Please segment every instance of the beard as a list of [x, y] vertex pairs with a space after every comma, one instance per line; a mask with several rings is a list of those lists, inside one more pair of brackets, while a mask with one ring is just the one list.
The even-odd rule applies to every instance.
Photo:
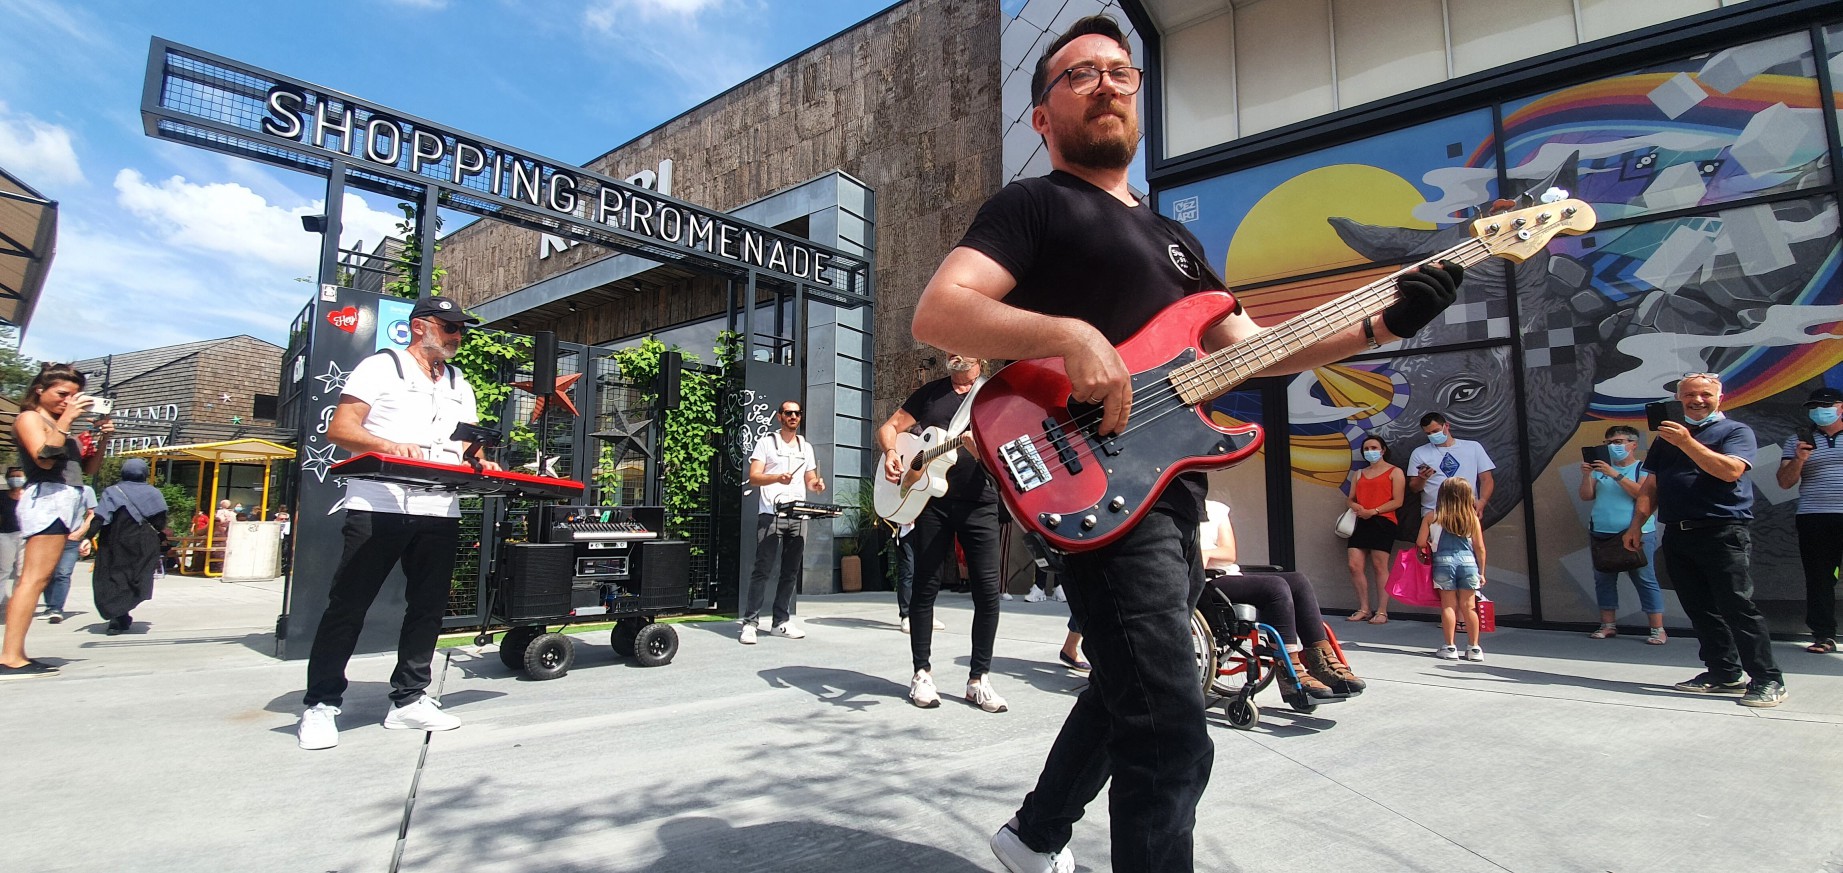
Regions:
[[[1101, 170], [1115, 170], [1127, 167], [1136, 155], [1139, 138], [1139, 127], [1129, 108], [1116, 103], [1110, 106], [1092, 110], [1082, 118], [1073, 122], [1054, 122], [1052, 128], [1064, 160], [1077, 166]], [[1100, 129], [1094, 126], [1093, 122], [1104, 115], [1113, 115], [1121, 119], [1121, 128], [1117, 133]]]
[[432, 333], [424, 333], [417, 345], [436, 360], [444, 362], [450, 361], [458, 352], [458, 344], [453, 350], [447, 347], [442, 338]]

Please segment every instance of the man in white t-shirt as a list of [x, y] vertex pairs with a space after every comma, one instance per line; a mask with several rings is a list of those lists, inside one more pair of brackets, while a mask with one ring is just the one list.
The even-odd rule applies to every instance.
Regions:
[[[355, 648], [367, 612], [391, 569], [401, 561], [406, 579], [406, 608], [390, 695], [394, 706], [382, 724], [387, 729], [450, 730], [461, 724], [426, 696], [435, 646], [447, 604], [459, 536], [459, 500], [456, 493], [352, 478], [346, 482], [344, 548], [310, 653], [305, 706], [297, 735], [302, 749], [323, 749], [338, 745], [336, 718], [347, 683], [344, 670]], [[430, 297], [417, 302], [409, 317], [411, 340], [408, 350], [385, 349], [365, 359], [350, 373], [326, 435], [345, 450], [460, 465], [468, 444], [450, 439], [458, 423], [478, 423], [474, 392], [464, 376], [450, 365], [469, 323], [478, 322], [448, 298]], [[481, 461], [484, 469], [499, 470], [495, 462]]]
[[1429, 412], [1419, 421], [1429, 444], [1415, 448], [1409, 459], [1410, 475], [1406, 489], [1420, 492], [1423, 514], [1432, 513], [1440, 485], [1448, 478], [1462, 477], [1473, 483], [1477, 510], [1481, 517], [1494, 489], [1493, 472], [1495, 465], [1481, 445], [1476, 442], [1457, 438], [1452, 435], [1449, 422], [1441, 412]]
[[777, 518], [774, 513], [778, 504], [806, 499], [808, 491], [823, 492], [826, 484], [819, 475], [812, 445], [797, 434], [803, 415], [803, 405], [794, 399], [781, 402], [778, 412], [780, 429], [759, 439], [751, 455], [748, 482], [759, 490], [757, 540], [747, 607], [742, 618], [741, 644], [756, 644], [757, 624], [771, 573], [778, 562], [779, 572], [773, 607], [772, 634], [792, 639], [804, 638], [804, 632], [790, 624], [792, 598], [800, 576], [804, 545], [804, 521]]

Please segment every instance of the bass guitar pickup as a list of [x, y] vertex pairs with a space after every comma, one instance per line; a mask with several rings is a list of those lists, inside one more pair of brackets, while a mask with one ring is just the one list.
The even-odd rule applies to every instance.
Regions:
[[1082, 464], [1077, 454], [1070, 445], [1060, 424], [1054, 418], [1045, 418], [1042, 423], [1053, 448], [1055, 448], [1058, 457], [1070, 474], [1079, 474], [1082, 469]]

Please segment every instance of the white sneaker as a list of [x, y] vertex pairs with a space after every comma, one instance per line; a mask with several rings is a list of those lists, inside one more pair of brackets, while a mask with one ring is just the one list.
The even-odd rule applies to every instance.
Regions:
[[1012, 595], [1007, 592], [1001, 591], [1000, 597], [1001, 601], [1011, 601], [1014, 599]]
[[1045, 602], [1048, 598], [1041, 588], [1033, 585], [1029, 592], [1025, 596], [1025, 601], [1034, 603]]
[[385, 729], [403, 730], [443, 731], [456, 729], [462, 725], [458, 718], [440, 711], [439, 703], [425, 695], [407, 705], [393, 708], [382, 723]]
[[1000, 713], [1008, 711], [1008, 703], [993, 689], [989, 675], [968, 682], [965, 696], [967, 701], [990, 713]]
[[807, 635], [800, 629], [792, 625], [790, 621], [779, 625], [774, 626], [770, 632], [772, 635], [792, 639], [803, 639]]
[[1485, 660], [1482, 648], [1478, 646], [1469, 646], [1465, 653], [1465, 659], [1474, 662], [1482, 662]]
[[996, 832], [989, 842], [994, 855], [1010, 873], [1074, 873], [1076, 868], [1071, 850], [1066, 847], [1054, 854], [1036, 852], [1023, 843], [1016, 831], [1016, 819], [1014, 818]]
[[905, 616], [900, 619], [901, 632], [908, 635], [911, 631], [910, 619]]
[[1059, 602], [1066, 603], [1067, 599], [1064, 589], [1064, 587], [1059, 585], [1054, 592], [1054, 599]]
[[932, 620], [932, 629], [937, 631], [946, 630], [946, 625], [937, 618]]
[[1451, 645], [1444, 645], [1434, 652], [1436, 657], [1445, 660], [1458, 660], [1460, 656], [1455, 646]]
[[940, 702], [938, 692], [930, 675], [925, 671], [916, 671], [910, 683], [909, 698], [914, 705], [921, 708], [934, 708], [939, 706]]
[[297, 730], [298, 745], [303, 750], [318, 750], [336, 747], [338, 743], [338, 729], [335, 717], [342, 711], [338, 708], [321, 703], [303, 711]]
[[754, 645], [757, 641], [757, 629], [755, 623], [747, 623], [742, 626], [740, 633], [740, 643], [746, 645]]

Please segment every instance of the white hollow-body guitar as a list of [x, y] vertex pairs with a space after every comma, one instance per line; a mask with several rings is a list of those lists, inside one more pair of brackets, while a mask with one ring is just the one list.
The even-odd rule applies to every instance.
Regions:
[[948, 487], [946, 473], [958, 460], [959, 439], [942, 428], [928, 427], [919, 435], [901, 433], [896, 436], [894, 448], [901, 460], [903, 471], [899, 481], [891, 481], [881, 468], [877, 471], [873, 491], [874, 509], [880, 518], [897, 525], [912, 523], [929, 501], [944, 494]]

